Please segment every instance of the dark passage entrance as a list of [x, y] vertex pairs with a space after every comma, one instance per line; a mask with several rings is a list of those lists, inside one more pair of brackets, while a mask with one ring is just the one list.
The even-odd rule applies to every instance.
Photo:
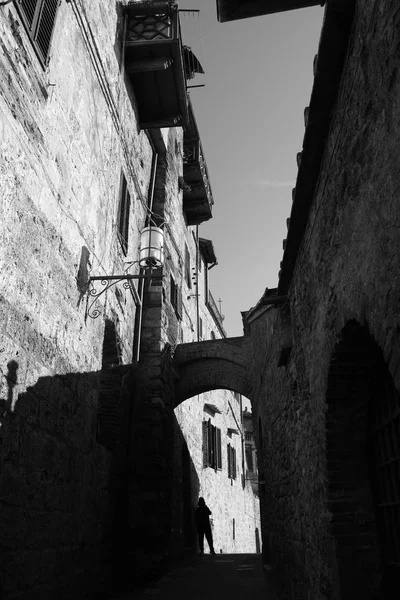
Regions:
[[328, 380], [327, 401], [327, 462], [329, 485], [329, 508], [332, 514], [331, 533], [335, 539], [338, 579], [336, 592], [333, 597], [342, 600], [393, 600], [398, 597], [398, 589], [395, 581], [400, 575], [400, 402], [381, 351], [365, 329], [355, 322], [351, 322], [344, 328], [341, 342], [337, 346], [332, 357]]

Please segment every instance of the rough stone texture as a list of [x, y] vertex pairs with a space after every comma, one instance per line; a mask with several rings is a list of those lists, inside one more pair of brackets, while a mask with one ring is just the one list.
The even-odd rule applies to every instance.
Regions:
[[208, 341], [179, 345], [175, 354], [174, 361], [179, 371], [179, 380], [176, 391], [176, 404], [180, 403], [187, 398], [208, 390], [223, 388], [232, 390], [242, 394], [251, 399], [253, 391], [253, 381], [249, 376], [252, 357], [250, 339], [242, 337]]
[[[240, 412], [241, 401], [226, 389], [216, 392], [209, 392], [193, 397], [179, 405], [174, 411], [182, 434], [176, 436], [175, 451], [178, 455], [183, 445], [187, 445], [191, 459], [197, 486], [197, 496], [193, 494], [191, 509], [193, 518], [197, 497], [202, 496], [212, 512], [212, 526], [215, 551], [225, 553], [247, 553], [256, 552], [256, 529], [260, 531], [258, 498], [254, 493], [250, 482], [246, 480], [244, 449], [244, 430]], [[222, 470], [217, 470], [203, 465], [202, 422], [211, 419], [212, 424], [221, 430]], [[237, 479], [229, 479], [228, 474], [227, 443], [236, 449]], [[206, 403], [214, 405], [222, 412], [211, 416], [205, 407]], [[235, 429], [238, 433], [229, 433], [228, 428]], [[175, 464], [179, 463], [179, 457], [175, 456]], [[208, 552], [207, 543], [204, 550]]]
[[[218, 328], [206, 304], [206, 265], [198, 255], [198, 229], [186, 226], [179, 180], [183, 172], [183, 132], [179, 127], [150, 133], [138, 130], [134, 93], [122, 70], [123, 3], [94, 0], [74, 0], [59, 4], [47, 68], [42, 67], [29, 40], [15, 3], [0, 8], [0, 168], [2, 289], [0, 298], [1, 424], [0, 523], [3, 553], [0, 568], [0, 596], [7, 598], [98, 598], [113, 585], [128, 589], [140, 578], [158, 575], [184, 547], [182, 516], [175, 508], [183, 502], [192, 509], [200, 491], [174, 488], [174, 482], [196, 477], [195, 459], [188, 452], [198, 452], [198, 443], [175, 461], [174, 441], [184, 438], [174, 414], [177, 375], [171, 356], [179, 343], [209, 338]], [[165, 235], [165, 262], [161, 279], [146, 283], [141, 299], [141, 285], [136, 283], [137, 295], [115, 285], [94, 303], [88, 294], [89, 277], [138, 272], [139, 233], [148, 222], [147, 203], [152, 201], [152, 222], [163, 227]], [[241, 549], [248, 548], [258, 514], [257, 503], [249, 489], [236, 497], [247, 518], [239, 520], [238, 508], [222, 509], [229, 493], [225, 490], [216, 513], [223, 529], [237, 513]], [[123, 172], [131, 198], [128, 253], [124, 255], [118, 232], [118, 212]], [[154, 154], [158, 153], [154, 199], [149, 198]], [[191, 431], [190, 406], [181, 407], [182, 427]], [[179, 310], [171, 304], [171, 274], [179, 290]], [[212, 478], [206, 482], [211, 494], [217, 498], [217, 481]], [[141, 331], [140, 363], [132, 365], [139, 340]], [[136, 309], [143, 298], [143, 313]], [[217, 535], [221, 548], [228, 545]], [[101, 281], [92, 287], [103, 290]]]
[[[374, 483], [357, 457], [365, 454], [368, 420], [361, 411], [357, 426], [349, 415], [335, 407], [340, 398], [351, 404], [353, 415], [372, 393], [360, 390], [360, 377], [371, 380], [382, 359], [398, 394], [400, 354], [398, 318], [399, 276], [399, 213], [397, 192], [400, 182], [399, 156], [395, 149], [399, 131], [399, 58], [400, 12], [397, 1], [357, 1], [355, 26], [316, 192], [285, 308], [266, 308], [246, 324], [254, 346], [254, 381], [256, 386], [253, 407], [261, 470], [265, 476], [265, 488], [261, 493], [264, 551], [267, 561], [276, 563], [281, 585], [279, 597], [300, 600], [312, 598], [376, 598], [382, 577], [374, 540], [375, 518], [370, 496]], [[349, 322], [358, 325], [367, 341], [362, 344], [368, 351], [370, 367], [360, 366], [360, 344], [353, 353], [357, 361], [341, 356], [339, 342], [344, 343]], [[277, 367], [281, 351], [282, 316], [285, 311], [290, 314], [293, 343], [287, 366]], [[333, 469], [331, 452], [335, 450], [344, 454]], [[341, 515], [335, 502], [338, 498], [349, 503]], [[388, 566], [383, 568], [383, 588], [392, 575]], [[380, 550], [387, 565], [387, 550], [382, 540]], [[354, 538], [345, 545], [342, 537], [347, 535]], [[337, 428], [332, 426], [332, 419], [340, 419]], [[360, 479], [356, 485], [353, 467]], [[337, 361], [340, 375], [333, 369]], [[381, 404], [386, 393], [381, 391]], [[380, 527], [380, 535], [387, 536]]]
[[[180, 129], [172, 129], [163, 135], [165, 150], [160, 160], [159, 173], [161, 184], [156, 189], [153, 209], [159, 219], [165, 221], [165, 262], [162, 282], [154, 281], [145, 289], [140, 368], [142, 378], [147, 381], [147, 399], [142, 401], [137, 417], [137, 451], [138, 463], [135, 467], [136, 476], [134, 496], [138, 546], [136, 565], [138, 577], [150, 577], [162, 573], [173, 560], [196, 549], [196, 537], [193, 527], [193, 515], [199, 495], [203, 494], [214, 505], [216, 548], [225, 551], [256, 551], [255, 528], [259, 528], [259, 504], [250, 485], [242, 489], [240, 477], [231, 485], [226, 472], [226, 452], [228, 420], [232, 426], [233, 416], [225, 415], [220, 425], [223, 431], [223, 451], [224, 471], [216, 473], [202, 467], [202, 424], [204, 403], [209, 402], [221, 407], [226, 413], [229, 398], [236, 406], [236, 418], [241, 422], [237, 402], [229, 391], [215, 388], [228, 387], [241, 392], [250, 390], [242, 383], [241, 387], [230, 381], [240, 363], [242, 379], [246, 381], [240, 345], [236, 347], [233, 341], [218, 341], [226, 350], [219, 351], [212, 341], [197, 342], [199, 339], [210, 340], [212, 332], [218, 338], [221, 334], [207, 305], [206, 264], [198, 258], [197, 227], [187, 227], [182, 210], [182, 194], [178, 186], [178, 178], [182, 173], [182, 133]], [[201, 390], [193, 382], [196, 375], [184, 372], [184, 364], [202, 364], [211, 356], [210, 352], [220, 358], [220, 364], [229, 365], [227, 376], [223, 379], [217, 375], [212, 386], [207, 379], [204, 389], [213, 390], [204, 395], [198, 395]], [[171, 274], [178, 288], [181, 300], [180, 309], [176, 310], [171, 301]], [[237, 461], [243, 461], [240, 439], [233, 435], [229, 442], [237, 447]], [[232, 539], [234, 518], [237, 540]], [[187, 266], [191, 277], [185, 276]], [[149, 535], [149, 523], [154, 534]], [[187, 255], [191, 264], [186, 265]], [[173, 409], [180, 403], [174, 415]]]
[[[104, 317], [95, 321], [85, 317], [87, 276], [120, 273], [125, 267], [116, 228], [121, 169], [125, 172], [133, 201], [130, 230], [130, 245], [137, 259], [138, 236], [146, 218], [144, 209], [151, 168], [151, 147], [145, 134], [137, 131], [131, 99], [119, 71], [121, 21], [114, 4], [96, 1], [60, 4], [47, 69], [41, 68], [13, 3], [0, 8], [0, 159], [1, 239], [0, 266], [2, 274], [0, 344], [2, 382], [0, 516], [2, 536], [1, 585], [4, 598], [58, 598], [97, 597], [110, 581], [114, 497], [111, 455], [97, 439], [99, 393], [119, 388], [113, 404], [122, 404], [122, 375], [102, 374]], [[121, 342], [121, 362], [131, 362], [136, 307], [131, 295], [113, 289], [100, 302], [101, 310], [114, 322]], [[94, 38], [81, 28], [90, 21]], [[120, 405], [116, 418], [125, 412]], [[99, 55], [89, 54], [96, 46]]]

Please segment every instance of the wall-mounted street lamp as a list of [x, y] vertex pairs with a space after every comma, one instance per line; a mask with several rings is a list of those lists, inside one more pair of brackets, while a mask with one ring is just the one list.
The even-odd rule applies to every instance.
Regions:
[[[161, 268], [164, 263], [164, 234], [161, 228], [149, 226], [142, 231], [140, 240], [139, 261], [133, 261], [131, 265], [138, 262], [142, 272], [138, 274], [131, 274], [127, 273], [116, 275], [108, 275], [94, 276], [90, 277], [88, 283], [86, 315], [93, 319], [97, 318], [102, 313], [96, 305], [99, 298], [115, 285], [122, 282], [125, 289], [132, 289], [131, 280], [146, 280], [149, 282], [154, 279], [162, 279], [164, 275], [154, 275], [152, 270]], [[99, 282], [102, 287], [99, 291], [94, 285], [94, 282]]]

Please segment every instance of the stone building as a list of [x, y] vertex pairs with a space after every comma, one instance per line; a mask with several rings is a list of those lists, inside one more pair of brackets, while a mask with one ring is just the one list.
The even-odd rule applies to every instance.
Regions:
[[[264, 561], [276, 575], [277, 598], [299, 600], [397, 598], [400, 560], [400, 392], [399, 251], [400, 246], [398, 189], [400, 185], [399, 142], [400, 94], [400, 6], [396, 0], [327, 0], [318, 51], [314, 61], [314, 82], [309, 105], [305, 111], [305, 131], [302, 151], [298, 156], [299, 167], [277, 289], [267, 290], [256, 306], [244, 314], [245, 342], [234, 341], [242, 350], [243, 366], [251, 360], [255, 370], [246, 385], [252, 404], [259, 463], [261, 512]], [[318, 4], [301, 0], [264, 1], [218, 0], [221, 21]]]
[[[216, 262], [212, 243], [199, 235], [199, 225], [212, 216], [213, 199], [199, 134], [187, 89], [188, 81], [203, 68], [189, 48], [183, 44], [176, 2], [166, 1], [149, 2], [84, 0], [18, 0], [0, 3], [0, 196], [2, 205], [0, 262], [2, 275], [1, 308], [1, 419], [0, 528], [2, 533], [1, 598], [98, 598], [117, 585], [128, 587], [142, 577], [157, 574], [189, 545], [185, 519], [196, 504], [199, 489], [186, 483], [192, 456], [183, 452], [175, 462], [176, 441], [183, 440], [194, 410], [202, 411], [206, 403], [226, 406], [229, 397], [239, 419], [238, 405], [230, 392], [210, 392], [206, 398], [197, 398], [195, 409], [183, 403], [176, 409], [174, 351], [178, 343], [225, 337], [222, 318], [209, 291], [208, 271]], [[248, 518], [237, 525], [237, 538], [249, 549], [257, 524], [257, 503], [238, 475], [234, 483]], [[151, 255], [139, 251], [150, 227], [154, 235]], [[240, 437], [234, 433], [238, 460], [242, 461]], [[189, 547], [196, 549], [192, 532]], [[228, 521], [237, 513], [225, 512]]]
[[[400, 9], [397, 0], [328, 0], [314, 66], [314, 84], [305, 114], [305, 134], [277, 289], [267, 290], [255, 307], [244, 313], [244, 337], [226, 338], [213, 300], [199, 290], [208, 267], [215, 262], [212, 244], [199, 236], [198, 226], [212, 215], [212, 195], [198, 131], [187, 94], [187, 82], [202, 66], [182, 41], [174, 2], [16, 1], [0, 4], [0, 146], [2, 309], [1, 527], [3, 548], [1, 586], [5, 598], [101, 596], [114, 573], [115, 581], [156, 574], [189, 545], [194, 548], [189, 498], [207, 490], [217, 480], [239, 492], [241, 481], [230, 476], [241, 445], [233, 423], [240, 415], [233, 393], [250, 398], [257, 449], [263, 559], [280, 600], [396, 599], [400, 559], [399, 390], [399, 188]], [[222, 21], [317, 4], [316, 0], [218, 0]], [[145, 226], [163, 229], [164, 264], [140, 267], [138, 247]], [[225, 535], [235, 532], [249, 540], [254, 533], [254, 512], [243, 530], [216, 504]], [[100, 278], [125, 276], [97, 297], [90, 292], [105, 290]], [[246, 512], [252, 498], [245, 485], [241, 498]], [[203, 422], [190, 456], [193, 428]], [[214, 529], [221, 550], [229, 542]], [[216, 397], [208, 395], [220, 388], [230, 390]], [[198, 442], [204, 426], [204, 453]], [[221, 430], [221, 454], [215, 451]]]
[[[174, 462], [179, 464], [179, 454], [185, 462], [183, 451], [190, 457], [193, 471], [192, 480], [197, 486], [199, 496], [204, 498], [212, 513], [214, 547], [217, 553], [260, 552], [259, 539], [260, 533], [258, 493], [251, 484], [246, 467], [245, 442], [245, 423], [241, 415], [242, 399], [239, 394], [233, 394], [227, 390], [220, 390], [217, 394], [211, 391], [189, 399], [175, 409], [176, 420], [179, 425], [179, 435], [175, 444], [176, 455]], [[190, 541], [194, 525], [188, 514], [185, 534]], [[189, 483], [188, 477], [185, 484]]]

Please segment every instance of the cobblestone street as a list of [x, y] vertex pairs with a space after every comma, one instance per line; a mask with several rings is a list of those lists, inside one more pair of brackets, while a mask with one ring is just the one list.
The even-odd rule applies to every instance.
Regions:
[[254, 600], [274, 600], [274, 595], [268, 592], [267, 586], [263, 576], [260, 554], [223, 554], [212, 556], [206, 553], [204, 556], [190, 557], [186, 559], [179, 565], [172, 569], [168, 575], [140, 590], [120, 596], [113, 596], [108, 600], [146, 600], [152, 598], [159, 598], [165, 600], [222, 600], [228, 597], [232, 600], [244, 600], [250, 598]]

